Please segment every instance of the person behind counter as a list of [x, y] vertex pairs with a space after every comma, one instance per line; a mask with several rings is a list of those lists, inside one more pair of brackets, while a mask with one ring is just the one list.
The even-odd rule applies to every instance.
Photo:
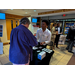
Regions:
[[30, 59], [32, 60], [32, 55], [33, 55], [32, 51], [32, 47], [37, 45], [38, 44], [37, 40], [33, 35], [29, 29], [28, 29], [30, 22], [28, 18], [22, 18], [20, 21], [20, 25], [12, 30], [11, 32], [10, 41], [10, 46], [9, 55], [9, 59], [13, 64], [14, 65], [29, 65]]
[[42, 28], [40, 28], [37, 30], [36, 37], [41, 46], [46, 47], [49, 42], [50, 44], [51, 38], [51, 32], [47, 29], [48, 23], [48, 21], [47, 20], [43, 20], [42, 23]]

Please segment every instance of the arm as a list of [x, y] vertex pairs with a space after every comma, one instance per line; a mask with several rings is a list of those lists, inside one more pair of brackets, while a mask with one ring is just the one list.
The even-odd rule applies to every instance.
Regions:
[[57, 36], [58, 34], [58, 28], [57, 27], [55, 28], [56, 34]]
[[54, 29], [54, 28], [52, 28], [51, 32], [53, 35]]
[[69, 29], [66, 39], [70, 39], [70, 30], [72, 29]]
[[39, 42], [39, 31], [37, 29], [36, 37]]

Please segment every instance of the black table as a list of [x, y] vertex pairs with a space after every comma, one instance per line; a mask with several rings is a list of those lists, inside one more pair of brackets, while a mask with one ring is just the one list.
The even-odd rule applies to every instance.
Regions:
[[50, 60], [54, 52], [53, 49], [51, 53], [47, 53], [46, 51], [46, 56], [41, 60], [38, 59], [37, 56], [39, 52], [36, 51], [38, 50], [42, 51], [43, 48], [35, 50], [33, 50], [33, 59], [34, 60], [30, 61], [30, 65], [49, 65]]

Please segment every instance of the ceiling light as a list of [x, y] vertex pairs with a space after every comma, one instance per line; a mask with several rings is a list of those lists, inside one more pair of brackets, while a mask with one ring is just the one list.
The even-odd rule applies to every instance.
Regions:
[[25, 12], [26, 14], [28, 13], [26, 12]]
[[36, 12], [36, 10], [33, 11]]
[[12, 8], [11, 10], [13, 10]]

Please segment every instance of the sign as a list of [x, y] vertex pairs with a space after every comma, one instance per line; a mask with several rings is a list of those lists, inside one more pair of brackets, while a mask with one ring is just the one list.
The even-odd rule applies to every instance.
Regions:
[[75, 24], [73, 23], [66, 23], [65, 30], [65, 32], [63, 33], [68, 34], [69, 28]]
[[3, 25], [0, 25], [0, 37], [4, 36], [3, 35]]
[[63, 16], [66, 16], [64, 13]]
[[59, 41], [58, 44], [65, 44], [66, 36], [67, 35], [60, 35]]

